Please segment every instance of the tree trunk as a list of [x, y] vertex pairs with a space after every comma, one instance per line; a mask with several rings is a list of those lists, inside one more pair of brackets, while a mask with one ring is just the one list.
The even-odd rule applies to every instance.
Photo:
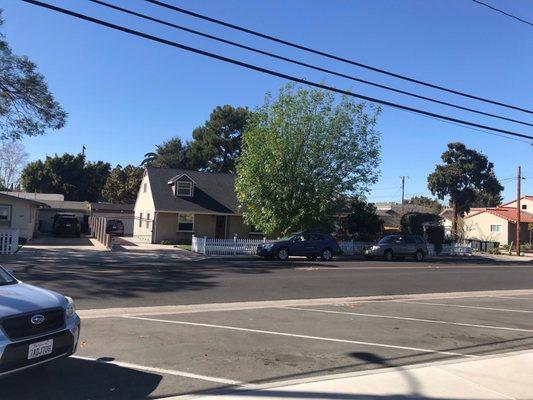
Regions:
[[455, 243], [457, 242], [457, 238], [458, 218], [458, 210], [456, 201], [452, 201], [452, 208], [453, 212], [452, 219], [452, 238]]

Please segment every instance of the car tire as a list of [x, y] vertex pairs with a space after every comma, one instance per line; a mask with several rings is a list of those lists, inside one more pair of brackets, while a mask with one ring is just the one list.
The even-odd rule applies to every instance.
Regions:
[[284, 261], [288, 260], [289, 256], [289, 254], [288, 249], [283, 247], [284, 248], [280, 248], [277, 252], [277, 258], [282, 261]]
[[317, 257], [315, 256], [306, 256], [307, 260], [312, 261], [316, 261], [317, 259]]
[[424, 254], [422, 250], [417, 250], [414, 257], [416, 262], [422, 262], [424, 259]]
[[392, 250], [386, 250], [384, 253], [383, 257], [386, 261], [390, 261], [389, 262], [394, 260], [394, 256]]
[[333, 253], [332, 253], [331, 249], [327, 248], [323, 250], [321, 256], [322, 261], [331, 261], [333, 257]]

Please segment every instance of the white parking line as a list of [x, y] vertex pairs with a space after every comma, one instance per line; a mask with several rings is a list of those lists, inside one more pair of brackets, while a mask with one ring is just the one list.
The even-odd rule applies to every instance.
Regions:
[[239, 381], [222, 378], [200, 375], [182, 371], [152, 367], [141, 365], [118, 361], [109, 361], [109, 362], [87, 357], [77, 356], [71, 356], [71, 358], [79, 359], [87, 361], [91, 361], [103, 364], [111, 364], [120, 367], [143, 371], [183, 377], [201, 380], [223, 384], [229, 385], [246, 386], [251, 386]]
[[525, 329], [495, 326], [473, 324], [447, 321], [424, 319], [408, 317], [403, 317], [386, 315], [362, 313], [349, 312], [328, 310], [314, 309], [303, 308], [293, 307], [283, 307], [279, 309], [285, 309], [305, 311], [314, 312], [336, 314], [352, 315], [357, 316], [376, 318], [390, 319], [412, 321], [419, 322], [440, 324], [461, 326], [487, 329], [506, 330], [510, 331], [527, 332], [532, 333], [533, 329]]
[[525, 310], [521, 310], [502, 308], [498, 308], [478, 306], [460, 305], [454, 304], [440, 303], [415, 301], [403, 300], [394, 300], [393, 302], [407, 303], [412, 304], [420, 304], [424, 305], [441, 306], [451, 307], [466, 308], [472, 309], [489, 310], [494, 311], [511, 312], [520, 313], [533, 314], [533, 311]]
[[151, 318], [135, 316], [123, 316], [122, 318], [148, 321], [175, 324], [193, 326], [222, 329], [272, 335], [289, 337], [324, 341], [342, 343], [355, 344], [367, 346], [389, 348], [414, 351], [418, 352], [466, 357], [473, 358], [477, 358], [477, 356], [473, 355], [444, 351], [435, 350], [396, 345], [370, 342], [358, 341], [343, 339], [295, 334], [282, 332], [245, 328], [232, 326], [201, 323]]

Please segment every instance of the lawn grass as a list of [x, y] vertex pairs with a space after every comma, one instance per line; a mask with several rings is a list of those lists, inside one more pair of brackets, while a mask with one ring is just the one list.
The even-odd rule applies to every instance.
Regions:
[[182, 244], [174, 246], [185, 250], [192, 251], [192, 245], [185, 244]]

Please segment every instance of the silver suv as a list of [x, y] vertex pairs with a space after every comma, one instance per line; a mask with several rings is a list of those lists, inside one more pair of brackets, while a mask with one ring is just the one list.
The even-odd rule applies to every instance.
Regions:
[[6, 270], [0, 266], [0, 377], [15, 372], [40, 365], [62, 357], [67, 357], [76, 351], [80, 330], [80, 320], [75, 311], [72, 299], [54, 292], [23, 283]]
[[418, 262], [423, 261], [424, 257], [428, 254], [427, 245], [425, 241], [421, 236], [415, 235], [389, 235], [382, 238], [377, 244], [372, 246], [365, 251], [365, 258], [370, 259], [379, 257], [389, 261], [396, 259], [402, 260], [407, 256], [412, 256]]

